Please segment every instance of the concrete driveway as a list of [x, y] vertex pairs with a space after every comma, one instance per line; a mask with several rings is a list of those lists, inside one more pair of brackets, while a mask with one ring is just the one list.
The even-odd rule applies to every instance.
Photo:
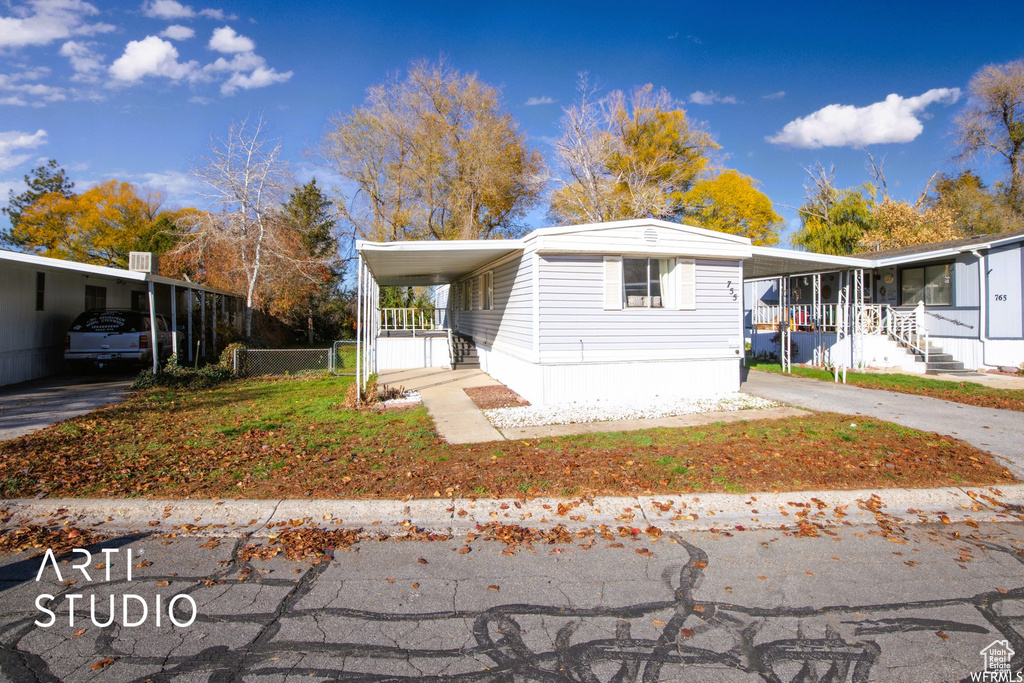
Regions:
[[101, 374], [78, 375], [57, 375], [56, 376], [0, 388], [0, 441], [16, 438], [61, 421], [125, 400], [132, 376]]
[[868, 416], [921, 430], [955, 437], [996, 456], [1018, 479], [1024, 479], [1024, 412], [984, 408], [915, 395], [863, 388], [811, 379], [745, 369], [741, 391], [784, 403], [814, 410]]

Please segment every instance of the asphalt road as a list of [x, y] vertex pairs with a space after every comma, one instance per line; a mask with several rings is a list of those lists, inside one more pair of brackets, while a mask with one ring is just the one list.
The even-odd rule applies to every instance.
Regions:
[[0, 388], [0, 441], [18, 437], [67, 419], [88, 413], [102, 407], [123, 401], [127, 396], [126, 392], [135, 376], [98, 371], [90, 374], [66, 374]]
[[[984, 668], [981, 650], [997, 640], [1006, 640], [1017, 653], [1014, 667], [1024, 664], [1024, 564], [1024, 525], [1018, 522], [887, 527], [883, 521], [871, 526], [843, 526], [811, 538], [775, 531], [690, 532], [611, 540], [600, 538], [510, 551], [499, 541], [477, 539], [466, 546], [463, 536], [444, 541], [367, 541], [329, 553], [325, 561], [241, 560], [236, 553], [249, 538], [131, 537], [105, 543], [122, 551], [112, 557], [111, 581], [104, 580], [102, 555], [90, 558], [90, 581], [63, 561], [59, 580], [50, 564], [37, 583], [41, 560], [20, 553], [0, 559], [0, 681], [283, 681], [287, 680], [596, 681], [956, 681]], [[168, 601], [179, 593], [195, 601], [196, 620], [188, 627], [169, 624]], [[149, 617], [138, 627], [124, 625], [123, 595], [130, 593], [128, 618], [139, 620], [142, 600], [149, 605]], [[93, 625], [88, 604], [96, 597], [98, 622], [106, 622], [110, 595], [114, 597], [113, 625]], [[174, 617], [182, 624], [192, 616], [191, 604], [180, 597]], [[69, 623], [69, 595], [78, 595], [74, 623]], [[127, 582], [125, 554], [132, 549], [133, 578]], [[36, 604], [55, 612], [52, 627], [35, 625], [50, 618]], [[157, 595], [163, 623], [155, 624]]]
[[871, 389], [773, 373], [748, 371], [741, 387], [744, 392], [807, 409], [873, 417], [917, 429], [955, 437], [998, 457], [1018, 479], [1024, 479], [1024, 412], [983, 408], [921, 396]]

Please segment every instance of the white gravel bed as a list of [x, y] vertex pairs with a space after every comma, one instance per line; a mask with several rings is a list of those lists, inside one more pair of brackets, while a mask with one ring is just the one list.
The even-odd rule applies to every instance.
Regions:
[[530, 406], [503, 408], [482, 411], [488, 419], [496, 428], [518, 427], [584, 423], [588, 422], [656, 418], [716, 411], [733, 411], [770, 408], [779, 405], [772, 401], [738, 392], [697, 399], [687, 399], [647, 404], [621, 404], [609, 402], [576, 402], [551, 406]]
[[408, 392], [405, 392], [401, 397], [381, 402], [385, 407], [410, 405], [420, 403], [422, 400], [421, 395], [417, 392], [412, 391]]

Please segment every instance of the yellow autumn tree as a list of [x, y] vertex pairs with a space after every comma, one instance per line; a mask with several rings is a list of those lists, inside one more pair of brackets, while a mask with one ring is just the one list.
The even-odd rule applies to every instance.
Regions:
[[771, 199], [757, 188], [759, 183], [754, 179], [729, 168], [711, 178], [697, 181], [683, 196], [687, 216], [700, 226], [709, 229], [748, 237], [756, 245], [772, 245], [778, 243], [780, 230], [784, 219], [774, 211]]
[[957, 224], [955, 213], [947, 207], [937, 206], [922, 209], [920, 200], [916, 205], [886, 197], [882, 202], [875, 204], [872, 213], [872, 227], [867, 230], [860, 239], [860, 245], [864, 250], [871, 251], [919, 245], [958, 239], [965, 236]]
[[567, 109], [561, 123], [562, 137], [556, 145], [556, 156], [560, 172], [557, 187], [552, 194], [550, 212], [553, 218], [566, 222], [592, 222], [636, 218], [682, 218], [685, 214], [685, 196], [698, 180], [715, 168], [714, 155], [720, 148], [701, 123], [690, 119], [681, 105], [664, 89], [656, 90], [651, 83], [635, 89], [628, 95], [616, 90], [600, 100], [584, 75], [580, 76], [579, 99]]
[[44, 256], [113, 267], [127, 267], [129, 251], [150, 251], [161, 253], [173, 247], [177, 240], [177, 224], [199, 213], [190, 208], [173, 211], [161, 209], [162, 197], [158, 192], [142, 193], [132, 184], [115, 180], [108, 180], [80, 194], [65, 195], [55, 192], [46, 193], [23, 212], [17, 226], [12, 231], [12, 237], [32, 252]]

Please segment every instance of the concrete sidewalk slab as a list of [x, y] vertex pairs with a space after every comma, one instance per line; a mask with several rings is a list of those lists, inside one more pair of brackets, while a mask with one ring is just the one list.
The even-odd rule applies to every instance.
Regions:
[[751, 370], [747, 374], [740, 389], [745, 392], [787, 404], [815, 410], [866, 416], [925, 431], [952, 436], [990, 453], [1018, 479], [1024, 479], [1024, 412], [984, 408], [927, 397], [839, 384], [812, 379]]
[[465, 392], [465, 388], [481, 386], [494, 386], [500, 384], [479, 369], [450, 370], [438, 368], [422, 369], [391, 371], [378, 374], [378, 383], [390, 385], [401, 385], [407, 390], [419, 392], [424, 404], [434, 421], [439, 434], [450, 444], [462, 444], [501, 441], [505, 438], [493, 427]]
[[632, 431], [659, 428], [680, 428], [697, 426], [720, 422], [733, 422], [766, 419], [777, 419], [810, 415], [809, 411], [787, 406], [781, 406], [775, 408], [732, 411], [720, 411], [646, 419], [603, 421], [557, 425], [550, 425], [527, 427], [512, 427], [501, 430], [506, 439], [513, 440], [530, 439], [610, 432]]
[[[877, 523], [876, 510], [902, 524], [926, 523], [1024, 521], [1024, 484], [1006, 486], [927, 489], [892, 489], [733, 494], [669, 494], [635, 497], [500, 499], [441, 498], [430, 500], [108, 500], [104, 499], [0, 500], [0, 530], [32, 525], [70, 525], [112, 535], [165, 533], [225, 536], [240, 533], [260, 538], [280, 532], [279, 524], [327, 529], [360, 528], [369, 533], [398, 535], [413, 528], [460, 535], [492, 522], [547, 529], [561, 525], [574, 530], [600, 527], [638, 529], [654, 526], [664, 531], [701, 531], [716, 529], [796, 528], [800, 518], [822, 526]], [[868, 505], [874, 495], [879, 499]]]

